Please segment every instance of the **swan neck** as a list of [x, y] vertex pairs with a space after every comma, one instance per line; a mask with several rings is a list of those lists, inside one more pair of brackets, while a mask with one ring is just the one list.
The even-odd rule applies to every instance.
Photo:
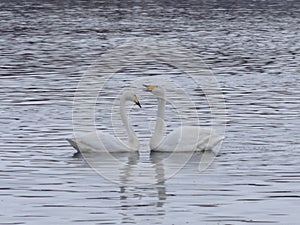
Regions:
[[125, 102], [127, 101], [123, 98], [121, 98], [120, 107], [120, 111], [121, 119], [123, 123], [128, 134], [128, 144], [130, 148], [138, 148], [138, 140], [132, 127], [129, 123], [128, 118], [128, 116], [126, 111], [126, 107]]
[[150, 144], [151, 149], [154, 149], [159, 145], [163, 138], [164, 130], [165, 126], [164, 125], [165, 109], [166, 101], [164, 97], [158, 97], [158, 107], [156, 123], [154, 131], [154, 133], [151, 138]]
[[163, 129], [164, 125], [165, 110], [166, 100], [163, 98], [158, 98], [158, 106], [157, 117], [156, 126], [157, 128], [155, 129], [158, 129], [162, 127]]

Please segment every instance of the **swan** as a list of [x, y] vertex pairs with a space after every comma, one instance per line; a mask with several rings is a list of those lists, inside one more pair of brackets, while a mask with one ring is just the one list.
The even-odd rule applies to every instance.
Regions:
[[128, 141], [126, 144], [119, 139], [112, 135], [99, 131], [89, 132], [85, 134], [78, 136], [75, 138], [68, 138], [67, 141], [79, 152], [112, 152], [110, 153], [119, 152], [131, 152], [138, 151], [139, 147], [139, 142], [134, 132], [132, 127], [129, 123], [127, 114], [125, 111], [125, 105], [127, 101], [132, 101], [141, 108], [138, 97], [135, 94], [135, 93], [129, 90], [123, 92], [120, 98], [120, 111], [121, 119], [123, 123], [128, 134]]
[[224, 136], [216, 135], [214, 130], [210, 128], [202, 128], [195, 126], [183, 126], [179, 127], [172, 131], [165, 137], [163, 137], [164, 133], [164, 122], [166, 99], [165, 94], [165, 90], [162, 86], [152, 85], [143, 85], [146, 87], [146, 91], [150, 92], [156, 96], [158, 100], [158, 105], [157, 118], [155, 127], [154, 132], [150, 140], [150, 147], [151, 151], [170, 152], [187, 152], [196, 151], [213, 150], [213, 147], [217, 145], [221, 141], [224, 139]]

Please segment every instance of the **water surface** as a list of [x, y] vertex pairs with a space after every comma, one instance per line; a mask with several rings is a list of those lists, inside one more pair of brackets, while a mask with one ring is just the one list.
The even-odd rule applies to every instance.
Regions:
[[[3, 1], [1, 5], [0, 48], [1, 86], [0, 123], [1, 149], [0, 168], [0, 224], [126, 224], [299, 224], [300, 187], [299, 126], [300, 80], [299, 76], [300, 20], [299, 3], [295, 1], [281, 2], [277, 1], [251, 2], [240, 1], [234, 5], [227, 1], [207, 3], [156, 2], [110, 3], [103, 1], [56, 3], [29, 1]], [[150, 155], [147, 147], [156, 107], [156, 100], [149, 95], [140, 93], [143, 110], [131, 109], [131, 119], [142, 145], [140, 156], [119, 156], [125, 165], [120, 170], [119, 183], [114, 183], [100, 176], [80, 157], [74, 156], [75, 151], [64, 139], [72, 135], [72, 112], [73, 100], [79, 80], [93, 62], [105, 52], [127, 42], [149, 40], [161, 40], [177, 43], [198, 54], [209, 66], [221, 85], [227, 108], [226, 138], [218, 155], [209, 169], [199, 173], [200, 153], [194, 154], [184, 168], [170, 179], [164, 180], [168, 167], [161, 162], [162, 155]], [[119, 79], [98, 100], [97, 127], [112, 132], [109, 111], [105, 110], [114, 100], [120, 89], [135, 79], [138, 69], [118, 71]], [[206, 125], [210, 120], [208, 104], [200, 90], [192, 90], [193, 96], [198, 96], [201, 124]], [[159, 65], [145, 67], [143, 75], [161, 76], [164, 72], [178, 78], [178, 71]], [[152, 179], [154, 184], [131, 186], [132, 181], [143, 181], [143, 171], [133, 170], [138, 165], [151, 168], [148, 179]], [[179, 121], [170, 105], [167, 111], [167, 132], [177, 126]], [[188, 86], [188, 80], [182, 80], [182, 84]], [[103, 165], [108, 162], [102, 159]]]

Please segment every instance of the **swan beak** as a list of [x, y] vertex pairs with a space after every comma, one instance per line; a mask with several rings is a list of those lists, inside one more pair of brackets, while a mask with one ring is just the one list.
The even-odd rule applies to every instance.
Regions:
[[142, 107], [139, 102], [138, 100], [137, 102], [134, 103], [139, 106], [141, 109]]
[[152, 85], [142, 85], [147, 89], [144, 91], [150, 92], [156, 88], [158, 86]]
[[140, 107], [141, 108], [142, 108], [139, 101], [137, 97], [135, 95], [134, 102], [134, 103]]
[[133, 102], [137, 105], [141, 108], [142, 108], [139, 101], [138, 100]]

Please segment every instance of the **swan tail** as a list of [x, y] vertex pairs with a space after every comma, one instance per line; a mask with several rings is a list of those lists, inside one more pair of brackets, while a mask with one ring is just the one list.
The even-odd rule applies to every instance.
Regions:
[[206, 137], [199, 142], [197, 146], [197, 149], [206, 150], [213, 150], [213, 148], [217, 145], [223, 140], [226, 138], [224, 136], [220, 136], [216, 138], [212, 138], [209, 136], [208, 136]]
[[71, 146], [75, 148], [75, 149], [79, 151], [79, 148], [75, 140], [76, 139], [70, 138], [65, 139], [70, 143]]
[[205, 148], [206, 143], [209, 141], [209, 137], [208, 136], [206, 137], [199, 142], [198, 141], [197, 148], [197, 149], [202, 150], [206, 149]]
[[224, 136], [220, 136], [214, 140], [210, 143], [209, 144], [208, 146], [207, 146], [209, 150], [211, 150], [222, 141], [226, 138]]

